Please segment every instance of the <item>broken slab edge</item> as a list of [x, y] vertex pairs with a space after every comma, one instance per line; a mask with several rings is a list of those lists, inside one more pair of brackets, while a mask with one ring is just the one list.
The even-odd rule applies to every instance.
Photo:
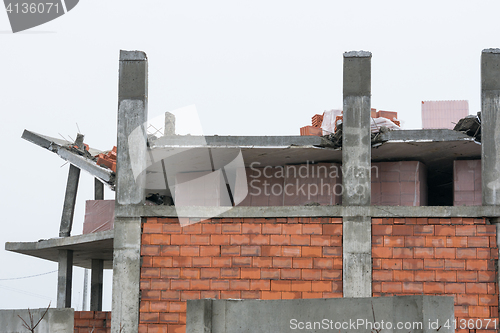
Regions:
[[145, 52], [141, 51], [132, 51], [120, 50], [120, 61], [143, 61], [147, 60], [147, 56]]
[[370, 58], [372, 57], [372, 53], [368, 51], [364, 51], [362, 50], [360, 51], [352, 51], [344, 52], [343, 56], [345, 57], [343, 58], [362, 57], [366, 57]]
[[500, 53], [500, 48], [490, 48], [486, 49], [484, 49], [483, 48], [482, 53]]

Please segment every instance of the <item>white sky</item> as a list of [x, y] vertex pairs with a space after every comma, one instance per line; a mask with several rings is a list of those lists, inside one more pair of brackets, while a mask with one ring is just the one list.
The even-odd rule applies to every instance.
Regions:
[[[205, 134], [250, 135], [298, 135], [300, 127], [309, 125], [314, 114], [342, 106], [342, 53], [351, 50], [367, 50], [372, 52], [372, 108], [396, 111], [405, 128], [421, 127], [420, 109], [422, 100], [469, 100], [470, 112], [475, 113], [480, 109], [480, 55], [483, 48], [498, 47], [500, 2], [496, 1], [237, 1], [177, 1], [83, 0], [67, 15], [23, 33], [12, 34], [6, 13], [0, 10], [0, 107], [2, 122], [0, 154], [3, 160], [1, 167], [1, 201], [2, 214], [0, 234], [0, 308], [46, 307], [50, 298], [55, 307], [57, 273], [24, 280], [1, 280], [57, 270], [57, 264], [3, 250], [6, 241], [28, 241], [56, 237], [58, 233], [68, 168], [58, 156], [19, 138], [24, 128], [51, 136], [75, 137], [78, 124], [89, 145], [100, 149], [109, 149], [115, 144], [119, 50], [144, 50], [149, 57], [149, 118], [188, 105], [196, 105]], [[82, 172], [73, 234], [81, 234], [84, 212], [84, 200], [93, 198], [93, 179]], [[81, 309], [83, 269], [74, 269], [74, 308]], [[105, 309], [110, 309], [110, 279], [107, 275]]]

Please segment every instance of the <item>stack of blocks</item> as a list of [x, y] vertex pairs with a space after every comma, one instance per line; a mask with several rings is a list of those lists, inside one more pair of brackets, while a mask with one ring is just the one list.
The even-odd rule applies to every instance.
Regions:
[[478, 206], [482, 205], [481, 170], [481, 160], [454, 160], [453, 169], [454, 180], [453, 184], [454, 198], [454, 206]]

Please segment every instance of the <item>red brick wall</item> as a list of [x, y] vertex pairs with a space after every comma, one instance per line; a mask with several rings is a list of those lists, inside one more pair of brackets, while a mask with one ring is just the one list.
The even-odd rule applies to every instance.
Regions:
[[89, 311], [75, 311], [74, 333], [110, 333], [111, 321], [111, 312]]
[[342, 297], [342, 218], [275, 218], [213, 219], [209, 222], [199, 223], [181, 228], [176, 218], [148, 218], [143, 226], [142, 249], [140, 324], [139, 332], [185, 332], [186, 314], [186, 300], [205, 298], [277, 299]]
[[453, 295], [455, 299], [455, 316], [459, 319], [479, 318], [496, 320], [498, 329], [498, 290], [495, 263], [498, 258], [495, 226], [486, 224], [485, 219], [461, 218], [387, 218], [381, 219], [374, 217], [372, 229], [373, 281], [373, 296], [410, 295], [420, 294], [433, 295]]

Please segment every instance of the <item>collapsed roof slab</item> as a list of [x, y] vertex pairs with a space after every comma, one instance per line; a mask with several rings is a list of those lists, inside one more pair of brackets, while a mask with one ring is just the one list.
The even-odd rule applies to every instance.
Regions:
[[40, 258], [58, 263], [59, 250], [72, 250], [74, 254], [73, 261], [74, 266], [90, 269], [91, 265], [92, 259], [104, 260], [104, 269], [112, 269], [113, 253], [113, 249], [114, 229], [108, 231], [98, 232], [89, 234], [66, 237], [48, 239], [35, 242], [9, 242], [5, 243], [5, 250]]

